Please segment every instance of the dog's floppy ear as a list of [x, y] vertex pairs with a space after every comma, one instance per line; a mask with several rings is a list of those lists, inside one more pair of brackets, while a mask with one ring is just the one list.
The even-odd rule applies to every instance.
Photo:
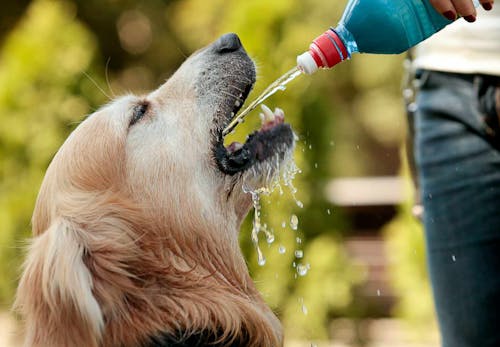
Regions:
[[99, 342], [104, 323], [101, 309], [92, 292], [93, 284], [91, 273], [85, 264], [85, 258], [87, 254], [83, 230], [65, 218], [56, 218], [44, 232], [34, 238], [29, 248], [29, 252], [24, 267], [24, 271], [19, 285], [15, 307], [28, 319], [26, 323], [27, 345], [32, 346], [77, 346], [83, 343], [87, 346], [97, 346]]

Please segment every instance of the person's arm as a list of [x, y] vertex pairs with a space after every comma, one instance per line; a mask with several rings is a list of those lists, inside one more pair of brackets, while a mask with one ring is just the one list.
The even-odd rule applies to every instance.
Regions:
[[[466, 21], [471, 22], [475, 22], [477, 13], [472, 0], [430, 0], [430, 1], [434, 8], [449, 20], [454, 20], [459, 16], [463, 17]], [[479, 0], [482, 6], [486, 10], [492, 10], [494, 0]]]

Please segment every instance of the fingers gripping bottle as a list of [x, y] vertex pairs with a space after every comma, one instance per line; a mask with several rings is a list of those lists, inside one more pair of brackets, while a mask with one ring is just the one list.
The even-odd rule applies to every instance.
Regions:
[[[429, 37], [449, 24], [454, 22], [445, 18], [433, 8], [429, 0], [350, 0], [337, 27], [328, 30], [313, 41], [308, 51], [297, 57], [297, 67], [307, 74], [311, 74], [320, 68], [329, 68], [349, 58], [354, 53], [397, 54], [405, 51]], [[473, 4], [477, 7], [479, 3], [475, 0]]]

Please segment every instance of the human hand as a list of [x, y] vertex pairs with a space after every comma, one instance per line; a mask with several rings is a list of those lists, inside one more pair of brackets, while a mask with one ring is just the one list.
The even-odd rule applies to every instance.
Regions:
[[[430, 2], [435, 9], [445, 17], [450, 20], [455, 20], [459, 16], [463, 17], [466, 21], [471, 22], [475, 22], [477, 13], [472, 0], [430, 0]], [[479, 0], [482, 7], [486, 10], [492, 10], [494, 0]]]

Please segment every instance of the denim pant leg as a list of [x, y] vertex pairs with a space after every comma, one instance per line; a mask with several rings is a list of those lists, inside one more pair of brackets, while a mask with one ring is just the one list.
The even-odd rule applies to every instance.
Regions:
[[500, 152], [497, 146], [500, 133], [494, 137], [484, 121], [485, 116], [478, 103], [477, 88], [474, 78], [463, 75], [424, 71], [421, 77], [421, 85], [416, 101], [418, 106], [414, 121], [415, 131], [414, 149], [424, 210], [424, 218], [428, 263], [437, 314], [444, 347], [500, 347]]

